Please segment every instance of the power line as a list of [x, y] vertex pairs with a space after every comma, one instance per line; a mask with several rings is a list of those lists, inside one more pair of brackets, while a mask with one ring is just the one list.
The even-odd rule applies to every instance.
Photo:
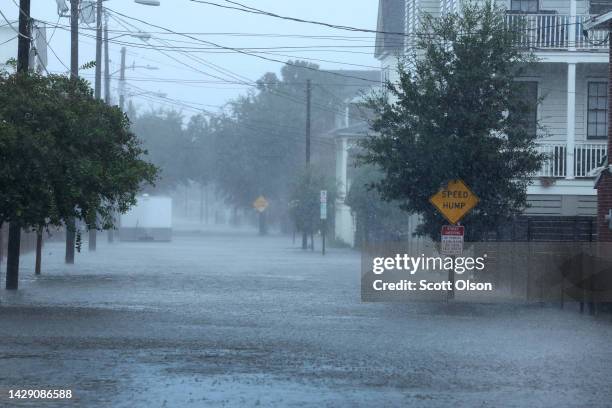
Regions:
[[[303, 66], [289, 62], [287, 62], [269, 57], [255, 54], [231, 47], [225, 46], [206, 40], [202, 40], [192, 36], [186, 35], [182, 36], [216, 47], [227, 50], [235, 51], [237, 53], [250, 56], [264, 60], [279, 63], [285, 65], [294, 66], [298, 68], [321, 72], [321, 71], [315, 68], [307, 66]], [[107, 9], [108, 10], [123, 17], [160, 29], [167, 31], [171, 33], [179, 34], [172, 30], [158, 25], [153, 24], [137, 18], [128, 16], [113, 10]], [[334, 72], [328, 72], [329, 74], [337, 76], [351, 78], [365, 81], [366, 82], [372, 82], [379, 83], [379, 81], [372, 81], [368, 79], [355, 76], [342, 74]]]
[[18, 36], [17, 35], [10, 38], [0, 43], [0, 45], [3, 45], [8, 43], [18, 38]]
[[366, 29], [328, 23], [319, 21], [299, 19], [295, 17], [283, 16], [270, 12], [247, 6], [237, 2], [226, 0], [226, 2], [235, 5], [233, 6], [229, 6], [202, 0], [189, 0], [196, 3], [205, 4], [221, 8], [234, 10], [252, 14], [263, 15], [280, 19], [309, 24], [324, 26], [330, 28], [355, 32], [359, 32], [390, 35], [407, 36], [407, 34], [402, 32], [394, 32]]
[[[277, 126], [271, 122], [258, 121], [251, 118], [246, 118], [247, 124], [235, 120], [231, 120], [232, 125], [254, 132], [266, 135], [271, 140], [283, 140], [292, 141], [300, 143], [304, 143], [302, 138], [301, 129], [295, 128], [293, 132], [286, 131], [293, 128], [285, 126]], [[203, 113], [217, 118], [219, 115], [206, 110], [195, 107], [180, 100], [149, 94], [144, 94], [136, 96], [154, 102], [159, 103], [158, 99], [161, 99], [163, 104], [167, 106], [177, 106], [189, 109], [198, 113]], [[314, 138], [315, 142], [328, 144], [333, 142], [327, 138], [317, 136]], [[249, 122], [261, 123], [255, 127]], [[135, 88], [143, 90], [141, 88], [135, 87]]]
[[[183, 51], [182, 54], [193, 61], [202, 63], [210, 67], [212, 65], [215, 70], [231, 77], [248, 86], [257, 88], [258, 84], [254, 81], [250, 79], [235, 73], [225, 68], [220, 67], [207, 61], [201, 59]], [[271, 93], [289, 100], [295, 103], [301, 104], [305, 104], [305, 101], [295, 98], [295, 96], [284, 93], [277, 90], [268, 88], [267, 90]], [[331, 109], [327, 106], [323, 106], [319, 104], [312, 104], [322, 110], [335, 114], [340, 114], [344, 115], [346, 113]], [[124, 24], [128, 25], [139, 32], [139, 28], [128, 22], [122, 20], [120, 21], [118, 17], [112, 16], [113, 19], [126, 29], [128, 29]], [[218, 77], [200, 70], [182, 62], [183, 64], [192, 68], [197, 72], [203, 73], [206, 75], [215, 77], [218, 79], [222, 79]], [[158, 49], [159, 52], [180, 63], [177, 59]], [[326, 71], [322, 71], [316, 70], [319, 72], [328, 72]], [[379, 80], [375, 82], [379, 85]]]
[[[15, 32], [18, 37], [20, 36], [21, 37], [32, 40], [32, 38], [23, 34], [22, 34], [15, 28], [10, 20], [8, 20], [8, 19], [2, 11], [0, 8], [0, 14], [6, 22], [9, 27]], [[22, 12], [21, 8], [18, 9]]]

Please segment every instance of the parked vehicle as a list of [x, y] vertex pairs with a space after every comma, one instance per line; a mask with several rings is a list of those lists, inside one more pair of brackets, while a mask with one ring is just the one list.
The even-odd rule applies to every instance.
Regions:
[[122, 241], [171, 241], [172, 237], [172, 199], [169, 197], [154, 197], [147, 195], [137, 196], [137, 204], [128, 212], [120, 217], [119, 238]]

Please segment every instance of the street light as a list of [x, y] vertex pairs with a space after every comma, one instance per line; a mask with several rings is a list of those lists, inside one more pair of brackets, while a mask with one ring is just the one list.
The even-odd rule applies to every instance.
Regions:
[[145, 42], [151, 39], [151, 34], [144, 32], [139, 32], [137, 33], [126, 33], [118, 35], [114, 37], [109, 38], [108, 41], [116, 40], [116, 39], [127, 36], [133, 37], [141, 40]]
[[136, 3], [149, 6], [160, 6], [160, 1], [156, 0], [135, 0], [135, 4]]
[[[138, 65], [132, 64], [131, 66], [127, 66], [126, 69], [131, 69], [133, 70], [138, 69], [155, 70], [159, 70], [159, 67], [148, 65]], [[115, 75], [120, 72], [121, 72], [122, 68], [120, 68], [108, 75], [111, 77]]]
[[127, 97], [136, 97], [144, 95], [148, 95], [164, 99], [167, 98], [167, 94], [162, 92], [144, 91], [143, 92], [135, 93], [128, 93]]

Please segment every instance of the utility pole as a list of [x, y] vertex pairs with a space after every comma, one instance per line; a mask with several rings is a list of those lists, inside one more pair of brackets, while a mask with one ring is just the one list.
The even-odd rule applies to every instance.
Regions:
[[[101, 95], [102, 79], [102, 57], [103, 35], [103, 7], [102, 0], [97, 0], [96, 13], [96, 55], [95, 78], [94, 98], [98, 99], [102, 99]], [[89, 230], [88, 251], [96, 251], [97, 245], [96, 215], [94, 213], [93, 220], [89, 220]]]
[[306, 162], [307, 166], [310, 165], [311, 157], [311, 81], [312, 80], [308, 79], [306, 84], [307, 88], [306, 90], [307, 94], [307, 102], [306, 109], [307, 107], [306, 116]]
[[[305, 152], [306, 156], [307, 186], [310, 181], [310, 172], [311, 150], [311, 81], [309, 78], [306, 83], [306, 145]], [[302, 249], [305, 250], [308, 248], [308, 232], [306, 227], [302, 234]], [[307, 221], [305, 226], [309, 224]]]
[[21, 73], [29, 71], [29, 63], [31, 39], [30, 28], [31, 28], [30, 7], [30, 0], [20, 0], [19, 25], [18, 54], [18, 58], [17, 71]]
[[[108, 15], [109, 14], [105, 13], [104, 30], [104, 75], [105, 101], [107, 105], [111, 105], [111, 101], [110, 82], [111, 78], [110, 67], [108, 31]], [[107, 241], [110, 243], [114, 242], [114, 228], [107, 229]], [[114, 214], [112, 218], [115, 218]]]
[[111, 105], [110, 80], [110, 69], [109, 52], [108, 29], [108, 14], [105, 13], [104, 36], [104, 77], [105, 97], [105, 101], [107, 105]]
[[[71, 80], [76, 81], [78, 78], [78, 73], [79, 67], [78, 63], [79, 59], [78, 40], [78, 30], [79, 8], [79, 0], [70, 0], [70, 9], [71, 15], [70, 19], [71, 29], [71, 60], [70, 65], [71, 69], [70, 76]], [[76, 227], [74, 218], [69, 218], [66, 222], [66, 237], [65, 260], [66, 264], [74, 264], [75, 250]]]
[[125, 99], [125, 81], [126, 59], [126, 47], [121, 47], [121, 63], [119, 83], [119, 99], [120, 101], [119, 105], [121, 110], [124, 111]]
[[[21, 232], [21, 224], [16, 220], [12, 220], [9, 225], [9, 229], [7, 259], [6, 286], [6, 290], [18, 290], [18, 285]], [[30, 49], [31, 35], [30, 0], [20, 0], [18, 50], [18, 58], [17, 69], [18, 73], [26, 73], [29, 68]]]
[[103, 26], [102, 19], [103, 9], [102, 0], [97, 0], [96, 13], [96, 57], [95, 76], [95, 80], [94, 95], [96, 99], [101, 99], [101, 83], [102, 61], [102, 56]]

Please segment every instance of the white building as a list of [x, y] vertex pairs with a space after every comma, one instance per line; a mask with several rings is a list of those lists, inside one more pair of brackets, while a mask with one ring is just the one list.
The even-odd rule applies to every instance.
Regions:
[[[18, 27], [18, 21], [12, 21], [8, 22], [1, 20], [4, 24], [0, 24], [0, 69], [8, 69], [6, 63], [12, 59], [17, 59], [18, 39], [17, 33]], [[41, 73], [47, 65], [47, 54], [46, 27], [43, 23], [34, 22], [33, 33], [33, 40], [31, 44], [30, 61], [30, 67]]]
[[[544, 130], [539, 141], [539, 149], [549, 154], [549, 159], [535, 176], [527, 191], [530, 205], [525, 214], [535, 216], [594, 216], [596, 212], [596, 191], [593, 187], [592, 171], [602, 159], [606, 151], [608, 108], [608, 39], [606, 31], [590, 31], [587, 38], [583, 34], [583, 21], [612, 8], [612, 0], [500, 0], [506, 10], [506, 20], [509, 25], [520, 27], [524, 31], [517, 39], [517, 46], [531, 49], [540, 60], [533, 71], [520, 80], [525, 82], [526, 98], [531, 98], [535, 106], [539, 97], [543, 99], [537, 110], [537, 119]], [[457, 9], [459, 0], [380, 0], [377, 31], [389, 33], [401, 32], [408, 35], [377, 34], [376, 57], [380, 60], [384, 79], [394, 80], [397, 57], [411, 47], [410, 34], [417, 33], [420, 14], [425, 12], [434, 15]], [[351, 140], [360, 137], [358, 133], [340, 135], [337, 140], [338, 180], [346, 190], [351, 183], [343, 166], [348, 162]], [[347, 210], [341, 195], [338, 203], [336, 233], [339, 238], [352, 244], [352, 220], [344, 214]]]

